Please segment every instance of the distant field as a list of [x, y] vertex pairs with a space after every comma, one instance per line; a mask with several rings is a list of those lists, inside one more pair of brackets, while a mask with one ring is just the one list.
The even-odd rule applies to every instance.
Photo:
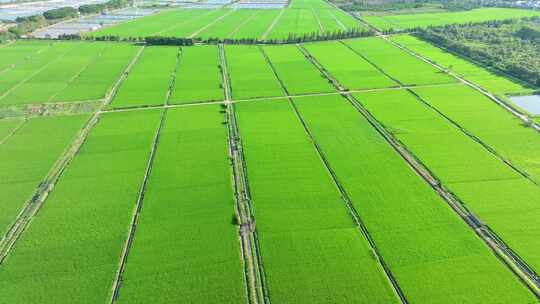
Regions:
[[185, 38], [189, 37], [206, 39], [211, 38], [225, 39], [230, 38], [239, 39], [243, 38], [256, 39], [287, 39], [290, 35], [301, 36], [305, 34], [341, 31], [357, 28], [365, 28], [362, 24], [349, 15], [323, 2], [321, 6], [313, 7], [293, 7], [282, 9], [233, 9], [229, 8], [211, 9], [178, 9], [168, 10], [149, 16], [127, 22], [86, 34], [98, 37], [102, 36], [117, 35], [121, 37], [134, 37], [157, 36], [178, 37]]
[[362, 16], [363, 20], [380, 30], [387, 30], [391, 29], [398, 30], [408, 29], [418, 27], [437, 26], [450, 24], [476, 22], [480, 22], [492, 20], [500, 20], [527, 17], [536, 16], [540, 16], [540, 12], [532, 10], [505, 8], [481, 8], [468, 11], [452, 12], [408, 14], [377, 16]]

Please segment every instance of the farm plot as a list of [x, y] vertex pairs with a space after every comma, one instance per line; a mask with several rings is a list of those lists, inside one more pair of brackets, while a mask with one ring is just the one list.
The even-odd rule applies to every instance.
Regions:
[[298, 9], [288, 8], [277, 23], [272, 29], [267, 38], [270, 39], [285, 39], [290, 36], [298, 37], [307, 34], [322, 32], [322, 31], [312, 9]]
[[50, 170], [87, 119], [86, 115], [80, 116], [66, 116], [28, 119], [25, 123], [19, 119], [1, 120], [0, 125], [0, 158], [3, 160], [0, 164], [0, 213], [0, 239], [7, 230], [27, 202], [33, 195]]
[[22, 83], [31, 78], [38, 73], [60, 59], [77, 45], [77, 43], [54, 43], [51, 47], [47, 48], [24, 61], [19, 63], [12, 68], [0, 73], [0, 105], [5, 105], [3, 98], [10, 93], [10, 91], [15, 89]]
[[337, 22], [345, 27], [345, 28], [350, 29], [358, 28], [362, 29], [367, 30], [368, 28], [357, 20], [347, 13], [339, 9], [333, 9], [329, 11], [337, 20]]
[[49, 102], [60, 92], [70, 85], [70, 83], [90, 65], [98, 61], [102, 53], [106, 51], [108, 44], [96, 43], [72, 43], [71, 49], [62, 56], [37, 70], [28, 78], [19, 83], [0, 98], [0, 103], [7, 105], [18, 104], [28, 104]]
[[539, 16], [540, 14], [533, 10], [506, 8], [481, 8], [466, 11], [454, 12], [425, 13], [415, 14], [386, 15], [384, 16], [361, 16], [365, 21], [375, 27], [381, 30], [386, 30], [393, 29], [398, 30], [415, 28], [420, 27], [437, 26], [449, 24], [461, 24], [473, 22], [474, 23], [495, 20], [515, 19], [525, 17]]
[[244, 38], [258, 39], [262, 39], [262, 37], [275, 19], [278, 17], [281, 10], [271, 9], [265, 9], [263, 10], [259, 10], [255, 16], [245, 21], [243, 25], [234, 31], [229, 34], [229, 38], [239, 39]]
[[257, 46], [226, 46], [225, 48], [228, 71], [231, 83], [232, 95], [234, 99], [241, 99], [263, 97], [283, 96], [284, 93], [278, 81], [271, 68]]
[[355, 208], [359, 213], [379, 250], [410, 303], [533, 303], [534, 297], [510, 270], [505, 267], [469, 228], [445, 203], [407, 164], [376, 131], [341, 95], [295, 98], [298, 109], [341, 183], [349, 195]]
[[200, 37], [200, 33], [208, 26], [227, 16], [233, 12], [231, 9], [221, 8], [223, 9], [209, 10], [207, 12], [199, 10], [199, 16], [193, 19], [189, 22], [183, 22], [176, 26], [172, 26], [165, 30], [158, 33], [163, 36], [186, 37]]
[[346, 29], [337, 20], [332, 13], [332, 9], [323, 9], [315, 10], [314, 8], [313, 12], [318, 22], [319, 22], [323, 32], [333, 32]]
[[367, 243], [352, 220], [340, 195], [288, 101], [275, 101], [245, 102], [236, 104], [239, 127], [243, 145], [258, 236], [270, 296], [273, 303], [327, 303], [331, 301], [343, 303], [397, 303], [397, 299], [377, 262], [373, 257]]
[[219, 67], [220, 64], [218, 50], [217, 46], [195, 46], [191, 47], [186, 47], [182, 48], [174, 86], [169, 103], [184, 103], [204, 101], [211, 101], [224, 100], [224, 94], [222, 84], [222, 76]]
[[116, 94], [110, 107], [117, 108], [151, 105], [161, 105], [166, 102], [167, 94], [177, 62], [179, 50], [177, 47], [146, 47], [138, 61], [129, 73], [128, 77], [124, 81], [120, 86]]
[[396, 90], [392, 91], [355, 94], [358, 100], [398, 139], [452, 192], [484, 223], [494, 231], [515, 251], [536, 269], [540, 269], [540, 260], [537, 254], [540, 242], [536, 236], [540, 233], [538, 227], [531, 226], [532, 218], [540, 216], [540, 189], [496, 157], [483, 147], [426, 105], [422, 103], [414, 96], [406, 91]]
[[85, 101], [88, 100], [97, 100], [105, 98], [110, 92], [112, 88], [123, 72], [140, 49], [140, 47], [132, 45], [115, 43], [110, 45], [100, 54], [99, 58], [84, 69], [76, 78], [71, 81], [67, 87], [51, 98], [51, 102]]
[[[195, 20], [213, 11], [199, 10], [179, 9], [177, 10], [166, 10], [159, 13], [135, 19], [109, 27], [101, 29], [95, 32], [88, 33], [85, 35], [98, 37], [109, 36], [118, 36], [124, 38], [153, 36], [174, 28], [180, 27], [184, 24]], [[171, 32], [166, 35], [170, 36]]]
[[359, 56], [340, 42], [321, 42], [319, 43], [312, 43], [304, 44], [303, 47], [345, 88], [353, 90], [356, 89], [365, 89], [380, 88], [398, 86], [395, 82], [375, 68], [375, 67]]
[[8, 46], [0, 48], [0, 74], [3, 73], [5, 69], [8, 69], [28, 59], [47, 48], [51, 46], [51, 42], [35, 41], [31, 41], [19, 40]]
[[129, 225], [137, 198], [160, 115], [160, 111], [141, 111], [109, 114], [105, 114], [89, 135], [85, 143], [57, 184], [52, 194], [3, 264], [0, 274], [0, 287], [4, 301], [11, 303], [105, 303], [110, 297], [112, 283], [119, 266], [119, 259], [127, 234]]
[[345, 43], [373, 64], [378, 67], [390, 76], [405, 85], [419, 85], [449, 83], [458, 81], [446, 73], [396, 47], [382, 39], [373, 37], [371, 38], [348, 40]]
[[455, 73], [493, 93], [502, 94], [519, 93], [530, 89], [516, 82], [490, 71], [485, 69], [479, 65], [477, 65], [441, 49], [429, 43], [410, 35], [398, 35], [390, 37], [392, 40], [412, 51], [422, 56], [446, 69], [451, 72]]
[[123, 283], [120, 292], [119, 303], [170, 303], [174, 302], [191, 303], [246, 303], [245, 292], [237, 228], [230, 222], [235, 209], [227, 150], [226, 128], [222, 123], [225, 119], [218, 106], [202, 106], [168, 110], [145, 196], [144, 204], [133, 245], [129, 255]]
[[8, 139], [7, 138], [11, 136], [16, 129], [24, 124], [25, 120], [23, 119], [15, 118], [11, 118], [13, 119], [4, 119], [0, 120], [0, 144], [1, 144]]
[[211, 38], [227, 37], [241, 26], [242, 26], [245, 21], [253, 17], [257, 12], [257, 10], [241, 10], [236, 10], [222, 19], [214, 23], [200, 32], [197, 36], [198, 36], [204, 39]]
[[418, 94], [428, 103], [495, 150], [500, 155], [529, 174], [535, 181], [540, 182], [540, 169], [538, 165], [540, 158], [538, 154], [540, 147], [540, 137], [534, 129], [525, 127], [522, 122], [498, 105], [477, 91], [467, 86], [457, 86], [441, 88], [420, 88], [413, 90]]
[[284, 84], [290, 94], [302, 94], [326, 92], [335, 92], [336, 90], [332, 85], [309, 60], [305, 58], [304, 54], [294, 45], [287, 45], [283, 46], [266, 46], [261, 48], [268, 57], [278, 76]]

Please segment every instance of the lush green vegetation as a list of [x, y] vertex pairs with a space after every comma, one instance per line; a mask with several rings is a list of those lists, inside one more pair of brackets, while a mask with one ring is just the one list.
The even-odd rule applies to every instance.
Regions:
[[[12, 45], [1, 49], [0, 53], [5, 51], [8, 57], [5, 63], [5, 68], [0, 75], [0, 104], [4, 105], [45, 103], [50, 102], [66, 102], [96, 100], [104, 98], [136, 52], [137, 47], [122, 44], [116, 45], [105, 43], [58, 42], [49, 45], [44, 43], [14, 44], [15, 49], [11, 50]], [[24, 58], [10, 52], [17, 52], [22, 48], [26, 49], [20, 55], [28, 55]], [[10, 64], [7, 60], [15, 59]]]
[[420, 88], [413, 90], [432, 106], [498, 152], [502, 157], [508, 160], [514, 165], [525, 171], [531, 178], [540, 183], [540, 169], [537, 165], [540, 161], [540, 157], [536, 152], [540, 147], [540, 138], [535, 130], [525, 126], [511, 114], [477, 91], [466, 86], [456, 86], [457, 87], [434, 88]]
[[518, 19], [523, 17], [540, 16], [540, 12], [532, 10], [505, 8], [480, 8], [466, 11], [454, 12], [424, 13], [418, 14], [406, 14], [382, 16], [362, 16], [362, 19], [380, 30], [403, 30], [433, 26], [437, 26], [451, 24], [465, 24], [473, 22], [481, 22], [493, 20]]
[[[340, 95], [294, 99], [300, 112], [335, 173], [350, 197], [355, 208], [360, 215], [378, 248], [410, 303], [529, 303], [535, 300], [513, 275], [492, 253], [430, 187], [407, 164], [385, 141], [381, 135]], [[399, 109], [387, 105], [384, 109], [390, 113], [398, 113]], [[380, 98], [377, 100], [385, 103], [386, 99]]]
[[134, 208], [159, 118], [160, 111], [145, 111], [103, 115], [98, 125], [94, 128], [81, 149], [61, 178], [54, 191], [17, 244], [11, 255], [2, 265], [0, 276], [0, 288], [3, 300], [12, 303], [58, 303], [59, 301], [73, 303], [104, 303], [109, 299], [113, 280], [118, 267], [120, 254], [127, 237], [128, 227]]
[[257, 46], [227, 46], [225, 49], [228, 69], [231, 85], [232, 95], [234, 99], [241, 99], [263, 97], [282, 96], [284, 93], [277, 79], [263, 54]]
[[[540, 261], [536, 253], [540, 244], [533, 236], [539, 228], [531, 225], [531, 218], [538, 216], [540, 199], [540, 189], [490, 152], [481, 145], [413, 95], [402, 89], [387, 92], [363, 93], [356, 95], [359, 101], [391, 132], [448, 188], [459, 197], [468, 208], [495, 232], [535, 269], [539, 269]], [[432, 88], [415, 89], [433, 105], [435, 100], [445, 101], [448, 107], [455, 103], [460, 108], [459, 113], [472, 119], [479, 123], [485, 123], [485, 130], [502, 130], [491, 134], [497, 136], [505, 133], [494, 116], [489, 113], [484, 114], [477, 106], [478, 102], [457, 98], [464, 91], [467, 87], [457, 87], [436, 88], [438, 97], [432, 98]], [[520, 134], [516, 133], [508, 143], [520, 148], [519, 143], [513, 143]], [[510, 140], [506, 137], [499, 140]]]
[[87, 119], [86, 115], [80, 116], [66, 116], [50, 118], [34, 118], [24, 121], [18, 119], [0, 120], [0, 157], [4, 160], [0, 164], [0, 213], [0, 233], [2, 237], [19, 213], [32, 197], [50, 170]]
[[481, 63], [488, 67], [494, 68], [503, 71], [532, 85], [540, 86], [540, 17], [533, 17], [523, 19], [481, 23], [482, 24], [452, 25], [441, 27], [432, 27], [424, 30], [420, 30], [416, 33], [419, 37]]
[[180, 103], [205, 101], [224, 100], [224, 94], [222, 84], [222, 75], [220, 69], [220, 63], [219, 59], [218, 48], [214, 46], [196, 46], [194, 47], [186, 47], [182, 48], [177, 71], [175, 79], [174, 88], [171, 93], [170, 103]]
[[[406, 52], [396, 47], [382, 39], [373, 37], [364, 39], [350, 40], [344, 42], [367, 60], [397, 81], [404, 85], [419, 85], [457, 82], [456, 79], [441, 71], [434, 67], [430, 64], [422, 61]], [[399, 58], [399, 60], [394, 60], [394, 58]]]
[[328, 303], [334, 301], [349, 303], [397, 303], [396, 297], [369, 249], [368, 244], [354, 223], [334, 184], [287, 100], [275, 101], [245, 102], [237, 104], [238, 121], [243, 145], [261, 250], [271, 301], [277, 303]]
[[106, 37], [133, 38], [152, 36], [194, 38], [206, 41], [251, 41], [255, 42], [261, 40], [279, 41], [308, 40], [319, 40], [330, 35], [344, 34], [351, 32], [367, 32], [366, 28], [351, 16], [321, 1], [319, 6], [301, 7], [292, 6], [283, 10], [277, 9], [232, 9], [228, 8], [214, 9], [180, 9], [168, 10], [149, 16], [103, 29], [86, 35], [90, 37]]
[[285, 46], [268, 46], [262, 48], [265, 53], [268, 57], [278, 76], [285, 86], [290, 94], [305, 94], [323, 92], [334, 92], [335, 89], [332, 85], [319, 71], [315, 66], [306, 59], [304, 55], [298, 47], [294, 45], [287, 45]]
[[167, 93], [171, 84], [172, 78], [177, 62], [179, 50], [177, 47], [155, 47], [146, 47], [135, 65], [131, 70], [128, 76], [120, 86], [110, 106], [116, 108], [146, 105], [161, 105], [165, 103], [168, 96]]
[[[125, 37], [137, 43], [65, 41], [19, 41], [0, 47], [0, 117], [21, 116], [0, 121], [0, 235], [7, 230], [38, 187], [52, 190], [34, 218], [10, 240], [16, 241], [0, 268], [1, 303], [110, 303], [116, 273], [125, 268], [114, 303], [262, 303], [259, 291], [273, 303], [401, 303], [390, 279], [397, 284], [409, 303], [533, 303], [538, 300], [443, 199], [404, 160], [365, 116], [371, 115], [457, 199], [535, 270], [540, 269], [540, 228], [535, 224], [540, 216], [540, 141], [535, 131], [473, 88], [448, 75], [454, 72], [496, 94], [521, 93], [529, 89], [412, 36], [405, 35], [304, 43], [308, 40], [343, 38], [373, 33], [358, 31], [358, 21], [322, 0], [293, 0], [286, 9], [172, 9], [112, 27], [82, 39], [116, 40]], [[87, 137], [76, 140], [83, 145], [73, 158], [64, 160], [59, 181], [49, 186], [46, 175], [77, 134], [91, 113], [96, 120]], [[533, 21], [495, 22], [480, 25], [505, 30], [492, 36], [501, 38], [506, 30], [533, 43], [540, 39]], [[119, 264], [127, 239], [132, 240], [123, 269]], [[442, 66], [441, 70], [409, 53], [407, 48]], [[350, 103], [355, 98], [369, 113], [363, 115]], [[234, 103], [223, 102], [230, 88]], [[235, 186], [239, 172], [246, 185]], [[482, 36], [483, 31], [466, 33], [472, 37]], [[451, 32], [463, 26], [447, 26]], [[0, 241], [0, 253], [8, 248]]]
[[226, 127], [222, 124], [224, 117], [218, 106], [203, 106], [180, 109], [167, 110], [164, 127], [161, 132], [159, 145], [148, 184], [137, 232], [129, 258], [118, 303], [169, 303], [173, 302], [194, 303], [246, 303], [237, 229], [231, 222], [234, 206], [229, 164], [227, 157]]
[[11, 118], [13, 119], [8, 119], [0, 120], [0, 143], [3, 142], [12, 135], [13, 132], [25, 122], [24, 119], [16, 118]]
[[498, 74], [450, 53], [419, 39], [413, 36], [407, 35], [400, 35], [396, 36], [392, 36], [392, 40], [435, 63], [444, 68], [448, 71], [459, 75], [491, 92], [503, 94], [506, 93], [518, 93], [528, 90], [524, 86]]
[[315, 43], [305, 44], [304, 46], [315, 59], [343, 86], [348, 89], [361, 89], [380, 88], [396, 86], [399, 85], [382, 73], [375, 67], [345, 45], [339, 42], [325, 42], [323, 43]]

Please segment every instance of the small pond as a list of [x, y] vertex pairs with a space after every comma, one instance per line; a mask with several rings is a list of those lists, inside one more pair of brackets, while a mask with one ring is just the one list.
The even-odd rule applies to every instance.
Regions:
[[519, 96], [509, 97], [512, 102], [520, 108], [525, 111], [533, 115], [540, 115], [540, 95], [530, 95], [528, 96]]

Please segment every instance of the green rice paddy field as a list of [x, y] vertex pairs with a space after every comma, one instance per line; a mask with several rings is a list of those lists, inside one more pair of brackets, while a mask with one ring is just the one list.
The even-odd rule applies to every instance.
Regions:
[[[19, 40], [0, 48], [0, 293], [2, 303], [221, 303], [268, 304], [297, 303], [526, 304], [539, 303], [540, 231], [540, 134], [476, 87], [498, 96], [528, 92], [532, 89], [408, 35], [280, 45], [241, 45], [149, 46], [119, 42]], [[168, 35], [182, 37], [276, 37], [307, 29], [332, 30], [356, 26], [355, 19], [324, 1], [296, 0], [283, 10], [187, 9], [170, 10], [105, 29], [95, 35]]]
[[462, 24], [472, 22], [482, 22], [496, 20], [515, 19], [525, 17], [540, 16], [539, 12], [531, 10], [507, 8], [490, 7], [492, 8], [482, 8], [456, 12], [436, 12], [412, 14], [387, 15], [377, 16], [362, 16], [361, 18], [372, 26], [380, 30], [390, 30], [388, 29], [401, 30], [420, 27], [438, 26], [450, 24]]
[[321, 0], [312, 0], [313, 4], [307, 5], [293, 5], [280, 9], [237, 9], [230, 7], [214, 9], [191, 9], [187, 8], [165, 10], [152, 15], [101, 29], [88, 35], [96, 37], [115, 35], [122, 37], [164, 36], [171, 37], [208, 39], [209, 38], [219, 38], [223, 39], [232, 38], [239, 39], [243, 38], [264, 40], [271, 39], [281, 40], [293, 36], [300, 36], [313, 33], [326, 33], [356, 29], [367, 29], [364, 25], [351, 16]]

